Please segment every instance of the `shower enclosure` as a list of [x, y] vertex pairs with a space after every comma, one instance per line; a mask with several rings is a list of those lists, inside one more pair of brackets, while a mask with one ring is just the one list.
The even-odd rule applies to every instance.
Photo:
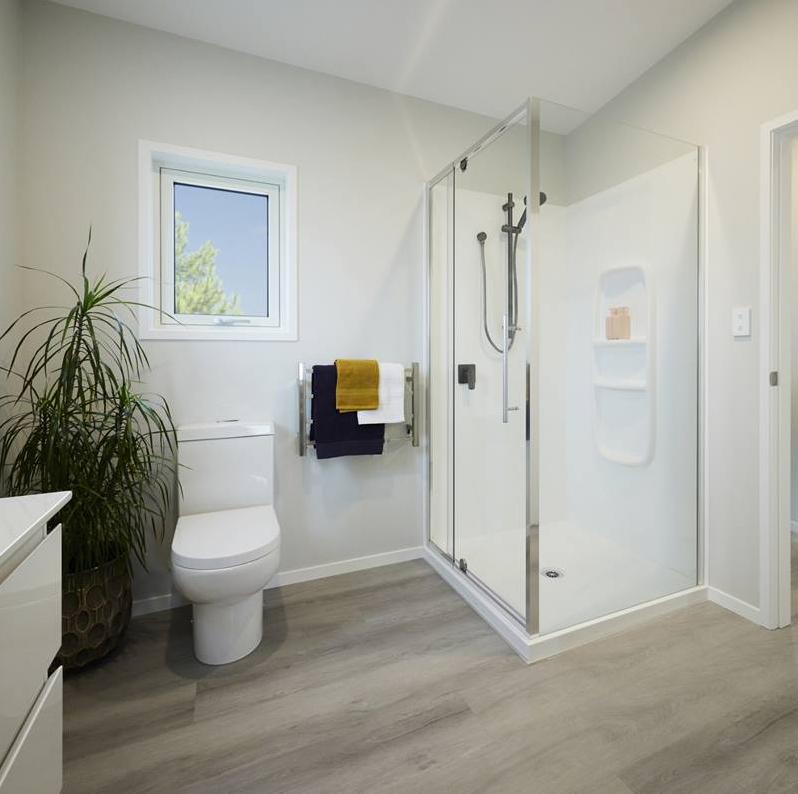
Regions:
[[534, 660], [640, 617], [699, 599], [699, 386], [698, 149], [693, 145], [540, 101], [529, 101], [456, 159], [428, 184], [428, 279], [427, 433], [429, 461], [428, 557], [435, 567], [526, 659]]

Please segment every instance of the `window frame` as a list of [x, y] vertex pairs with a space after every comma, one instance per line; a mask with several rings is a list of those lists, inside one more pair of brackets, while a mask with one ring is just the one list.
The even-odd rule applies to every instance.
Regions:
[[[297, 170], [294, 166], [139, 140], [139, 219], [140, 281], [139, 334], [142, 339], [293, 341], [297, 340], [297, 240], [296, 219], [297, 197]], [[238, 315], [174, 315], [174, 187], [175, 183], [211, 187], [268, 196], [269, 230], [267, 274], [268, 316]]]
[[[161, 241], [159, 262], [161, 291], [160, 296], [160, 306], [180, 324], [207, 327], [230, 326], [263, 327], [275, 327], [280, 325], [279, 298], [279, 270], [280, 239], [279, 230], [280, 200], [281, 185], [160, 167], [160, 175]], [[268, 212], [268, 247], [265, 271], [267, 296], [267, 315], [216, 315], [178, 314], [175, 309], [175, 282], [174, 233], [175, 223], [174, 184], [192, 186], [267, 197]], [[165, 324], [175, 324], [168, 316], [161, 321]]]

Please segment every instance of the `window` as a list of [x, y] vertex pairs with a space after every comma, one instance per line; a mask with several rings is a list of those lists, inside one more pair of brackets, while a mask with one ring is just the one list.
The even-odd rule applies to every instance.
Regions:
[[142, 286], [141, 302], [151, 308], [143, 308], [140, 332], [143, 338], [296, 340], [296, 285], [295, 244], [296, 168], [144, 142], [140, 147]]

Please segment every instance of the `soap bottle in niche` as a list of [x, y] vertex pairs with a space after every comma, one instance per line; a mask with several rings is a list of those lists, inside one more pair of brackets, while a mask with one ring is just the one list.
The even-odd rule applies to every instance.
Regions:
[[630, 311], [628, 306], [621, 306], [619, 307], [611, 307], [605, 322], [606, 330], [606, 338], [609, 340], [627, 340], [631, 338], [631, 320]]

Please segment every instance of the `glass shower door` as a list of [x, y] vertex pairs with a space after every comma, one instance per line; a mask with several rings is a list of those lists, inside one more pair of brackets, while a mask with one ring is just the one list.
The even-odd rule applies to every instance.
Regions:
[[529, 319], [528, 222], [538, 205], [529, 206], [530, 136], [525, 109], [477, 147], [454, 168], [454, 226], [452, 306], [453, 520], [454, 561], [468, 575], [524, 622], [526, 614], [528, 480], [527, 427]]

